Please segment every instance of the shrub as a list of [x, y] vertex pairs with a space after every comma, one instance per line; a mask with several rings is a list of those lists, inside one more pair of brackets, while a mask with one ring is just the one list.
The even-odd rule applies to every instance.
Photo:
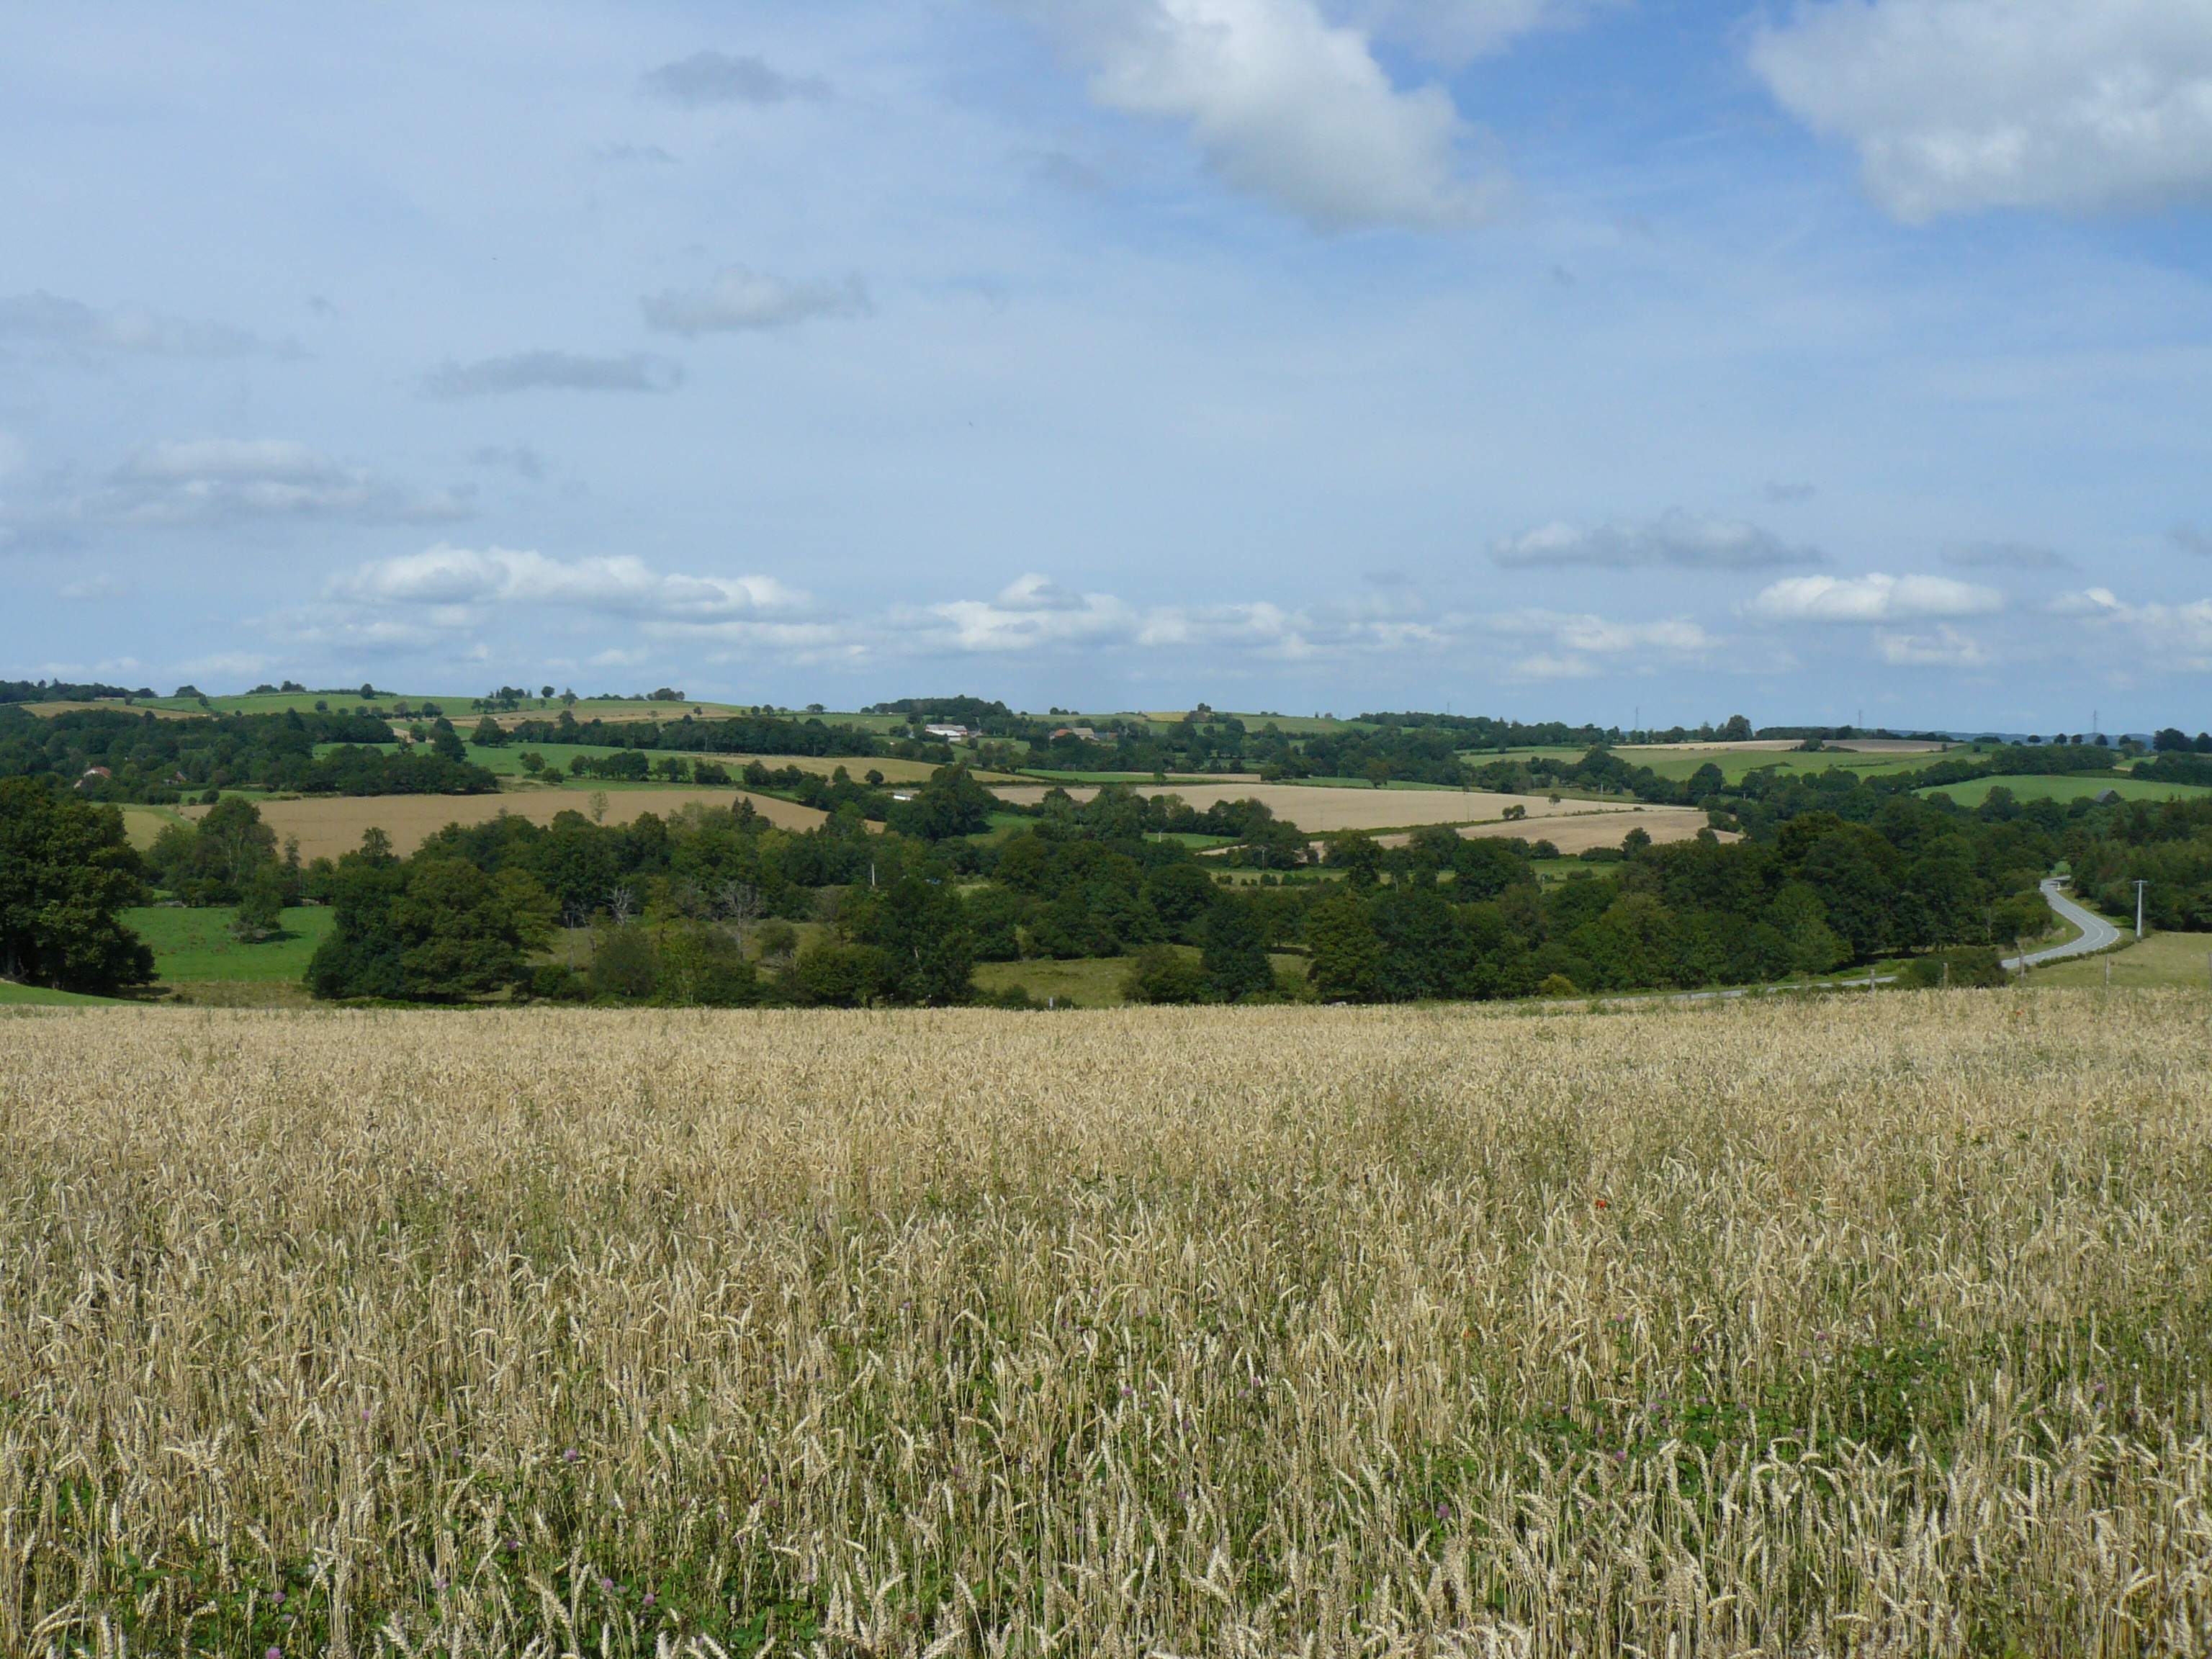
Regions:
[[1121, 981], [1121, 993], [1129, 1002], [1149, 1005], [1196, 1003], [1205, 999], [1206, 987], [1200, 963], [1168, 944], [1145, 946], [1133, 957]]
[[1899, 973], [1899, 983], [1917, 989], [1948, 985], [1951, 987], [1996, 988], [2010, 983], [2010, 975], [2002, 965], [1997, 949], [1984, 945], [1960, 945], [1921, 957], [1906, 964]]

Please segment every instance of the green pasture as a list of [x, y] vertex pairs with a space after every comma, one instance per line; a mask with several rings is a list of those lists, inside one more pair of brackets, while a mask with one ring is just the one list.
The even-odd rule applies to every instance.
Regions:
[[2152, 933], [2141, 941], [2133, 941], [2124, 927], [2124, 946], [2094, 957], [2078, 958], [2032, 969], [2027, 978], [2030, 986], [2061, 988], [2100, 988], [2108, 983], [2116, 989], [2185, 987], [2212, 989], [2212, 934], [2185, 933]]
[[[1127, 1006], [1120, 988], [1133, 959], [1127, 957], [1060, 960], [1040, 958], [1024, 961], [977, 963], [973, 977], [980, 995], [994, 998], [1016, 984], [1024, 987], [1033, 1000], [1042, 1001], [1050, 997], [1081, 1008], [1115, 1008]], [[1279, 977], [1304, 981], [1307, 959], [1297, 954], [1269, 954]], [[1177, 951], [1195, 958], [1199, 953], [1194, 947], [1176, 946]]]
[[2109, 788], [2123, 799], [2158, 801], [2212, 797], [2212, 788], [2100, 775], [2085, 776], [2045, 775], [1997, 775], [1917, 792], [1924, 798], [1937, 793], [1947, 794], [1959, 806], [1971, 809], [1982, 805], [1992, 787], [2006, 787], [2020, 802], [2048, 799], [2066, 802], [2094, 796]]
[[231, 907], [179, 908], [156, 906], [125, 909], [118, 917], [154, 950], [157, 978], [163, 982], [299, 981], [314, 951], [331, 929], [335, 912], [326, 907], [289, 908], [282, 913], [282, 933], [272, 939], [250, 945], [234, 939], [229, 929], [237, 912]]
[[113, 1006], [113, 1000], [0, 981], [0, 1007], [15, 1006]]
[[[1753, 770], [1765, 769], [1803, 776], [1837, 769], [1869, 778], [1918, 770], [1940, 760], [1974, 759], [1971, 748], [1956, 746], [1946, 751], [1902, 755], [1862, 755], [1831, 750], [1808, 753], [1790, 750], [1650, 751], [1623, 748], [1613, 751], [1630, 766], [1647, 768], [1659, 776], [1677, 781], [1686, 781], [1705, 764], [1715, 764], [1729, 784], [1738, 784]], [[1480, 765], [1498, 758], [1520, 759], [1547, 758], [1565, 762], [1578, 762], [1588, 750], [1571, 747], [1540, 747], [1498, 751], [1489, 750], [1461, 751], [1462, 760]]]

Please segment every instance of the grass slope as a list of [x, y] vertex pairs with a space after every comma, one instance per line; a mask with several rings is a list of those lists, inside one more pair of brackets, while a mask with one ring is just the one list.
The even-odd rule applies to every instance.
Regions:
[[231, 906], [189, 908], [145, 907], [122, 911], [120, 918], [155, 951], [157, 977], [168, 985], [210, 981], [297, 981], [315, 950], [331, 930], [335, 913], [325, 906], [289, 908], [283, 913], [283, 933], [276, 939], [256, 944], [239, 942], [228, 931], [237, 912]]
[[1980, 807], [1993, 787], [2006, 787], [2019, 801], [2051, 799], [2066, 802], [2093, 797], [2109, 788], [2123, 799], [2154, 801], [2191, 799], [2212, 795], [2212, 788], [2112, 776], [1996, 775], [1938, 788], [1916, 792], [1924, 798], [1941, 792], [1963, 808]]
[[[978, 963], [974, 981], [981, 995], [995, 997], [1016, 984], [1024, 987], [1034, 1001], [1055, 997], [1061, 1005], [1085, 1008], [1118, 1008], [1128, 1006], [1121, 992], [1121, 981], [1132, 964], [1129, 957], [1060, 960], [1040, 958], [1017, 962]], [[1303, 981], [1308, 963], [1302, 955], [1270, 953], [1279, 977]], [[1194, 958], [1200, 954], [1194, 947], [1176, 946], [1178, 951]]]
[[0, 1006], [116, 1006], [112, 1000], [0, 981]]
[[[2109, 982], [2115, 988], [2212, 988], [2212, 933], [2156, 933], [2095, 957], [2053, 963], [2030, 970], [2029, 983], [2044, 988], [2099, 988]], [[2124, 934], [2131, 931], [2131, 922], [2123, 925]]]

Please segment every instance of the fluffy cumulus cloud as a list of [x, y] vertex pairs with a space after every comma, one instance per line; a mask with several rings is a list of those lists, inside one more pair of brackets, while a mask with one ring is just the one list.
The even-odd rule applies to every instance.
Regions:
[[653, 329], [691, 337], [709, 332], [780, 328], [817, 317], [855, 316], [871, 309], [866, 291], [856, 276], [840, 285], [798, 283], [734, 264], [721, 270], [703, 288], [665, 290], [640, 301], [645, 320]]
[[1819, 562], [1820, 555], [1810, 549], [1790, 546], [1766, 529], [1742, 520], [1691, 514], [1678, 509], [1646, 521], [1612, 521], [1589, 527], [1553, 521], [1493, 543], [1491, 554], [1495, 562], [1506, 567], [1589, 566], [1620, 568], [1661, 565], [1722, 570], [1741, 570]]
[[120, 354], [188, 358], [227, 358], [271, 349], [289, 354], [298, 349], [289, 343], [272, 348], [251, 332], [220, 324], [188, 319], [135, 306], [99, 308], [39, 290], [0, 300], [0, 343], [43, 347], [83, 354]]
[[1856, 147], [1867, 189], [1883, 210], [1910, 223], [1946, 213], [2005, 206], [2093, 211], [2143, 207], [2212, 195], [2212, 7], [2197, 0], [1802, 0], [1786, 20], [1753, 35], [1750, 62], [1781, 105], [1815, 131]]
[[1938, 623], [1932, 632], [1917, 634], [1881, 629], [1875, 632], [1875, 647], [1883, 662], [1899, 666], [1977, 667], [1991, 660], [1984, 646], [1946, 623]]
[[1382, 224], [1443, 229], [1476, 222], [1494, 208], [1502, 187], [1495, 178], [1469, 173], [1462, 145], [1470, 135], [1445, 89], [1432, 84], [1402, 91], [1393, 85], [1360, 27], [1328, 21], [1310, 0], [1022, 0], [1023, 7], [1054, 28], [1093, 70], [1090, 94], [1102, 106], [1133, 115], [1185, 124], [1208, 165], [1233, 186], [1257, 195], [1328, 231]]
[[767, 106], [798, 100], [821, 101], [830, 97], [829, 83], [818, 77], [790, 77], [774, 70], [760, 56], [733, 56], [705, 49], [688, 58], [658, 67], [641, 76], [641, 86], [647, 94], [689, 107], [729, 104]]
[[427, 373], [419, 387], [425, 397], [453, 398], [547, 388], [592, 392], [672, 392], [683, 380], [681, 366], [672, 360], [644, 353], [604, 358], [541, 349], [483, 360], [466, 365], [450, 361]]
[[765, 575], [725, 577], [659, 573], [635, 556], [587, 557], [565, 562], [538, 552], [495, 547], [477, 550], [441, 544], [422, 552], [370, 562], [332, 582], [328, 597], [356, 604], [475, 614], [493, 607], [550, 605], [579, 607], [605, 615], [676, 625], [711, 626], [766, 615], [791, 616], [805, 611], [808, 596]]
[[1034, 572], [1022, 576], [988, 599], [957, 599], [890, 614], [865, 626], [876, 631], [875, 647], [893, 654], [997, 654], [1116, 648], [1290, 661], [1369, 658], [1446, 648], [1464, 634], [1465, 618], [1433, 623], [1404, 614], [1401, 608], [1367, 602], [1290, 607], [1263, 599], [1211, 605], [1134, 605], [1110, 593], [1079, 592]]
[[1746, 607], [1750, 615], [1769, 621], [1880, 623], [1927, 618], [1952, 618], [1987, 614], [2002, 608], [2004, 596], [1992, 589], [1944, 577], [1873, 574], [1854, 578], [1814, 575], [1783, 579], [1763, 590]]
[[2203, 673], [2212, 672], [2212, 598], [2180, 604], [2128, 605], [2108, 588], [2094, 587], [2063, 595], [2050, 606], [2053, 613], [2087, 630], [2104, 646], [2113, 641], [2124, 641], [2129, 665], [2159, 672]]
[[57, 507], [56, 516], [144, 526], [224, 524], [261, 519], [341, 519], [368, 522], [434, 522], [468, 517], [474, 508], [465, 491], [414, 489], [333, 459], [296, 440], [203, 438], [155, 442], [143, 450], [94, 490]]
[[1482, 627], [1510, 641], [1523, 641], [1525, 653], [1506, 664], [1508, 677], [1522, 679], [1587, 678], [1653, 661], [1680, 662], [1706, 655], [1720, 643], [1701, 624], [1682, 617], [1628, 623], [1590, 614], [1564, 613], [1531, 608], [1482, 618]]
[[968, 653], [1023, 652], [1051, 646], [1121, 644], [1146, 642], [1157, 623], [1109, 593], [1078, 594], [1033, 573], [1019, 578], [990, 599], [958, 599], [934, 605], [912, 615], [891, 618], [891, 626], [898, 631]]
[[1337, 0], [1333, 9], [1342, 16], [1408, 46], [1431, 59], [1455, 66], [1501, 48], [1516, 36], [1535, 29], [1574, 23], [1592, 8], [1572, 0]]

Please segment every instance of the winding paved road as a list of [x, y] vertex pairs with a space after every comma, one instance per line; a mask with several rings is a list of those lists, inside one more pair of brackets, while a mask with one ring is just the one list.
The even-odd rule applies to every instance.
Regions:
[[2052, 877], [2041, 881], [2039, 889], [2056, 913], [2081, 929], [2081, 937], [2067, 944], [2005, 959], [2003, 966], [2014, 973], [2047, 962], [2092, 954], [2112, 946], [2120, 939], [2120, 932], [2114, 925], [2063, 896], [2064, 881]]

